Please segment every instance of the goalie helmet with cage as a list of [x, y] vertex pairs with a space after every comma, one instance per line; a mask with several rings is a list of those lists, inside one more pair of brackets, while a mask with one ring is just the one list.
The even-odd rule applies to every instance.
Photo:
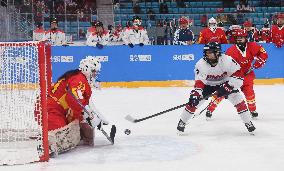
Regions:
[[[221, 55], [221, 45], [219, 43], [215, 42], [211, 42], [207, 44], [205, 44], [203, 49], [204, 57], [203, 57], [206, 62], [212, 66], [215, 66], [218, 62], [219, 58]], [[214, 54], [215, 58], [212, 58], [208, 56], [208, 51], [210, 54], [210, 52]]]
[[89, 82], [90, 83], [92, 84], [97, 78], [101, 69], [101, 65], [100, 61], [96, 58], [89, 56], [85, 58], [80, 61], [79, 70], [81, 70], [84, 75], [85, 75]]

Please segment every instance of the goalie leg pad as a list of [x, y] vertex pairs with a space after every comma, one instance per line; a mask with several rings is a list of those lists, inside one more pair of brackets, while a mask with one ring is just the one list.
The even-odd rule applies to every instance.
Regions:
[[78, 120], [74, 120], [74, 121], [63, 127], [55, 130], [49, 131], [48, 136], [49, 140], [50, 154], [52, 154], [52, 153], [56, 155], [70, 150], [74, 148], [79, 144], [80, 140], [80, 129], [79, 122]]
[[80, 123], [80, 131], [81, 137], [83, 141], [84, 146], [85, 145], [94, 146], [94, 128], [87, 123]]

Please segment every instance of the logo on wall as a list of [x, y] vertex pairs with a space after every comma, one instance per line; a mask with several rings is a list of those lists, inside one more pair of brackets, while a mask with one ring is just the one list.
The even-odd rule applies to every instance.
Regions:
[[182, 55], [173, 55], [173, 60], [176, 61], [189, 61], [194, 60], [194, 54], [184, 54]]
[[93, 56], [89, 55], [85, 57], [92, 57], [96, 58], [101, 62], [108, 62], [109, 60], [108, 61], [109, 56]]
[[52, 62], [55, 62], [68, 63], [72, 63], [74, 60], [73, 61], [73, 56], [52, 56], [52, 60], [51, 58]]
[[150, 62], [151, 60], [151, 55], [130, 55], [130, 62]]

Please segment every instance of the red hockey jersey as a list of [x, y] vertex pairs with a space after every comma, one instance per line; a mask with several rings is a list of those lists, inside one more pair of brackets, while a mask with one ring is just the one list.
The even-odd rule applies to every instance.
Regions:
[[265, 63], [268, 57], [268, 56], [264, 48], [260, 45], [255, 42], [248, 42], [246, 48], [244, 52], [241, 51], [237, 46], [238, 45], [234, 45], [227, 49], [226, 54], [227, 55], [231, 56], [239, 65], [240, 63], [241, 68], [243, 71], [243, 73], [246, 73], [251, 69], [254, 58], [256, 57], [256, 60], [255, 65], [259, 66], [263, 66]]
[[278, 47], [282, 47], [284, 44], [284, 25], [281, 27], [276, 26], [278, 25], [273, 25], [271, 28], [271, 40], [272, 38], [271, 42], [275, 44]]
[[208, 28], [203, 29], [200, 33], [198, 43], [201, 44], [206, 44], [210, 42], [215, 42], [223, 44], [227, 44], [228, 43], [226, 35], [223, 29], [219, 28], [217, 28], [215, 32], [213, 32]]

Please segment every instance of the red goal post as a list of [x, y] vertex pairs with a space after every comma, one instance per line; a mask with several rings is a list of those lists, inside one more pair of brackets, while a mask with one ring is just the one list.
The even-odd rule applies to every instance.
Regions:
[[51, 83], [51, 47], [47, 43], [33, 41], [31, 42], [0, 42], [0, 127], [0, 165], [8, 165], [21, 164], [39, 161], [49, 161], [48, 131], [47, 124], [47, 96]]

